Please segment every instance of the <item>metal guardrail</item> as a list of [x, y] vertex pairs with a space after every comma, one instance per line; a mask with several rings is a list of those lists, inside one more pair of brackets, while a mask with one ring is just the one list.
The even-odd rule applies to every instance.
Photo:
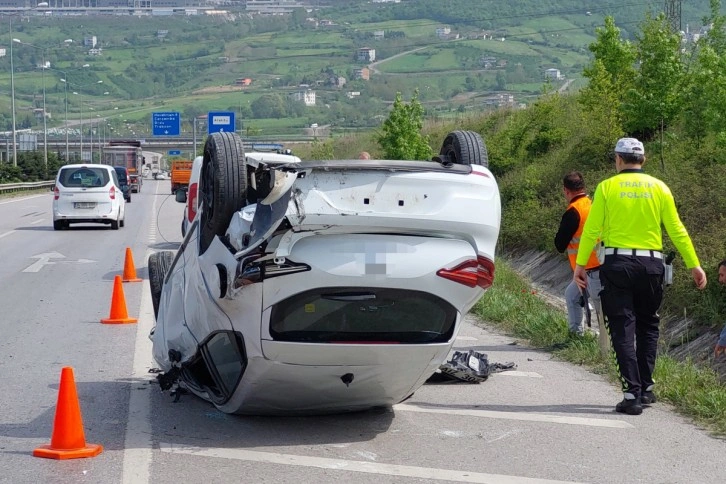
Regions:
[[38, 182], [20, 183], [0, 184], [0, 194], [31, 190], [35, 190], [43, 188], [49, 188], [54, 185], [55, 181], [40, 181]]

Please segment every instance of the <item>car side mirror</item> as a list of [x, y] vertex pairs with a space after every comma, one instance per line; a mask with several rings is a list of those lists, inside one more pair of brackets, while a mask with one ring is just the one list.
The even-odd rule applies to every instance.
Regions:
[[181, 189], [180, 189], [175, 192], [175, 198], [176, 202], [182, 203], [186, 203], [187, 199], [187, 194], [185, 190]]

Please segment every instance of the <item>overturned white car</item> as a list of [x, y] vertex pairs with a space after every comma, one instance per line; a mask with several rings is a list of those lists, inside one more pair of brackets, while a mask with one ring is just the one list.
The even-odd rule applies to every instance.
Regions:
[[238, 135], [218, 132], [207, 138], [199, 187], [200, 208], [179, 250], [154, 253], [148, 263], [157, 324], [152, 334], [154, 357], [164, 373], [160, 377], [163, 389], [181, 385], [228, 413], [257, 414], [285, 414], [351, 411], [396, 404], [414, 393], [447, 358], [465, 314], [493, 282], [495, 249], [500, 225], [500, 201], [497, 183], [488, 168], [486, 148], [478, 133], [457, 130], [446, 137], [440, 154], [430, 161], [351, 160], [290, 162], [286, 157], [263, 161], [246, 158]]

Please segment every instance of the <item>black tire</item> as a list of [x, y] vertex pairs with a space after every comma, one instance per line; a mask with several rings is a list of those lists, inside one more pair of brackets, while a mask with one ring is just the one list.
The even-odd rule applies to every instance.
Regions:
[[205, 252], [216, 236], [224, 235], [234, 213], [246, 205], [247, 179], [244, 150], [241, 138], [236, 133], [222, 132], [217, 132], [208, 137], [204, 147], [204, 152], [200, 178], [200, 201], [203, 206], [200, 218], [200, 255]]
[[125, 215], [123, 220], [122, 218], [119, 222], [120, 227], [124, 227], [125, 225]]
[[164, 279], [173, 261], [174, 255], [173, 251], [162, 251], [150, 254], [148, 261], [148, 269], [153, 308], [154, 312], [155, 318], [158, 316], [158, 312], [163, 284]]
[[120, 229], [119, 228], [119, 221], [117, 220], [112, 220], [111, 223], [111, 229], [116, 230]]
[[53, 222], [53, 226], [54, 230], [61, 230], [63, 229], [65, 224], [64, 223], [62, 220], [54, 220]]
[[448, 134], [444, 140], [439, 154], [444, 156], [449, 163], [468, 165], [480, 165], [488, 168], [488, 153], [484, 142], [479, 133], [472, 131], [455, 131]]

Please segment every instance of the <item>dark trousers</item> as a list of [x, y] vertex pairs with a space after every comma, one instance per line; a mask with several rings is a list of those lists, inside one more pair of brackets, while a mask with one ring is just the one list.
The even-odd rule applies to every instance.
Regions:
[[606, 324], [615, 354], [624, 393], [629, 393], [638, 398], [653, 382], [652, 376], [655, 364], [659, 334], [659, 318], [658, 311], [662, 302], [664, 269], [663, 261], [657, 258], [619, 255], [607, 255], [600, 271], [600, 278], [602, 286], [601, 301]]

